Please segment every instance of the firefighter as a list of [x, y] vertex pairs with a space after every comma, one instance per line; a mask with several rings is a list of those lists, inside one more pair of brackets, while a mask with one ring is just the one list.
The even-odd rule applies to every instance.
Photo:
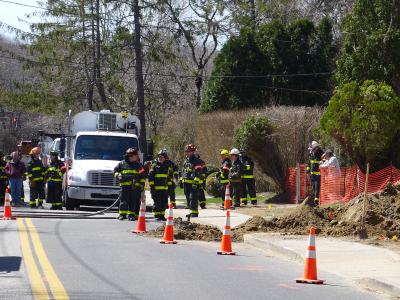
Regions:
[[238, 149], [234, 148], [230, 150], [231, 167], [229, 171], [229, 179], [230, 185], [232, 188], [232, 192], [234, 203], [234, 207], [240, 207], [240, 201], [242, 194], [242, 185], [243, 165], [240, 159], [240, 152]]
[[[219, 171], [217, 174], [217, 178], [221, 188], [221, 192], [222, 204], [221, 208], [223, 209], [224, 208], [225, 194], [226, 188], [229, 184], [229, 172], [231, 167], [231, 163], [229, 155], [229, 151], [225, 149], [224, 149], [220, 152], [221, 158], [221, 166]], [[230, 193], [232, 192], [230, 188]]]
[[66, 170], [63, 162], [59, 160], [57, 151], [50, 151], [50, 162], [46, 172], [47, 184], [47, 195], [46, 202], [51, 204], [51, 210], [62, 210], [62, 177]]
[[[22, 154], [23, 156], [22, 149], [22, 145], [21, 143], [17, 145], [17, 152], [19, 156], [20, 160], [22, 160]], [[25, 193], [23, 184], [22, 183], [21, 191], [21, 195], [20, 199], [21, 203], [24, 203], [25, 201]], [[23, 179], [24, 180], [26, 180], [25, 176]]]
[[176, 185], [175, 181], [177, 181], [179, 177], [178, 166], [171, 160], [169, 158], [167, 149], [162, 149], [162, 151], [161, 151], [165, 158], [165, 162], [164, 162], [168, 167], [168, 194], [170, 201], [174, 208], [176, 208], [176, 195], [175, 193]]
[[186, 159], [183, 165], [182, 173], [182, 182], [188, 206], [190, 210], [190, 217], [198, 217], [198, 210], [199, 190], [203, 183], [203, 177], [202, 173], [203, 169], [203, 165], [201, 161], [195, 156], [196, 148], [194, 144], [188, 144], [185, 148]]
[[247, 205], [248, 200], [250, 200], [252, 205], [256, 205], [257, 203], [256, 191], [255, 187], [254, 168], [254, 163], [251, 158], [247, 155], [247, 150], [245, 149], [240, 149], [241, 157], [241, 161], [243, 165], [242, 186], [242, 196], [241, 201], [243, 205]]
[[199, 197], [199, 204], [202, 209], [206, 209], [206, 199], [205, 194], [206, 184], [206, 180], [207, 168], [205, 162], [200, 158], [200, 154], [196, 151], [195, 155], [197, 159], [201, 162], [202, 166], [202, 173], [201, 171], [202, 176], [202, 180], [203, 182], [199, 190], [198, 199]]
[[135, 148], [128, 148], [124, 158], [114, 169], [114, 176], [118, 178], [121, 189], [118, 220], [123, 220], [127, 218], [132, 221], [137, 219], [140, 206], [141, 195], [144, 190], [145, 172], [143, 165], [139, 162], [138, 150]]
[[319, 168], [322, 158], [323, 152], [318, 142], [314, 141], [312, 141], [311, 146], [311, 150], [309, 154], [309, 161], [308, 165], [306, 169], [310, 176], [311, 181], [314, 200], [316, 205], [319, 205], [320, 183], [321, 178], [320, 177], [320, 172]]
[[165, 150], [159, 151], [157, 160], [153, 161], [149, 173], [149, 183], [151, 191], [151, 195], [154, 202], [153, 210], [154, 216], [157, 220], [165, 221], [165, 211], [168, 207], [169, 179], [169, 164], [165, 162], [167, 156]]
[[3, 206], [5, 201], [5, 193], [8, 183], [8, 177], [5, 172], [6, 161], [4, 159], [4, 153], [0, 151], [0, 206]]
[[40, 155], [40, 147], [33, 147], [29, 154], [30, 154], [31, 158], [27, 165], [27, 174], [29, 179], [30, 195], [30, 199], [29, 204], [31, 208], [43, 208], [43, 202], [45, 198], [45, 181], [46, 169], [39, 157]]

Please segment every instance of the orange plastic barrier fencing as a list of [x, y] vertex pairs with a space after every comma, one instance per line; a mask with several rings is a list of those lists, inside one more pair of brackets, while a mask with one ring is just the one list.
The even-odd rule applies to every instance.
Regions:
[[[338, 202], [347, 202], [364, 192], [366, 175], [362, 172], [358, 166], [353, 166], [351, 167], [346, 167], [339, 170], [334, 168], [320, 168], [321, 175], [320, 204], [326, 204]], [[400, 182], [400, 170], [392, 166], [390, 166], [376, 172], [369, 174], [368, 185], [367, 189], [369, 194], [381, 191], [390, 183], [396, 184]], [[311, 194], [311, 186], [310, 179], [306, 171], [306, 165], [302, 164], [300, 167], [300, 195], [299, 200], [301, 201], [305, 199], [305, 197]], [[294, 167], [288, 169], [286, 180], [286, 191], [289, 193], [290, 203], [296, 203], [296, 168]]]

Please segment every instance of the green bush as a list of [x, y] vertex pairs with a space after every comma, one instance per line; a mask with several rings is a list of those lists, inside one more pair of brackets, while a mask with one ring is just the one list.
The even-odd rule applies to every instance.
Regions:
[[220, 197], [221, 193], [221, 187], [216, 177], [217, 172], [210, 174], [206, 179], [206, 190], [209, 195], [211, 195], [215, 197]]
[[215, 173], [219, 171], [219, 167], [215, 166], [216, 165], [206, 164], [207, 171], [206, 176], [207, 177], [211, 174]]
[[361, 86], [355, 82], [348, 83], [338, 88], [330, 101], [327, 109], [321, 120], [321, 130], [335, 139], [348, 153], [353, 161], [359, 165], [362, 169], [365, 169], [366, 163], [370, 162], [372, 170], [376, 170], [386, 166], [392, 163], [400, 168], [400, 159], [399, 146], [400, 136], [400, 99], [389, 85], [369, 80], [364, 82]]
[[235, 145], [239, 147], [243, 147], [247, 148], [249, 154], [257, 163], [265, 174], [270, 177], [280, 190], [284, 191], [286, 168], [279, 151], [277, 135], [275, 133], [275, 129], [267, 117], [261, 116], [252, 116], [242, 123], [242, 125], [235, 131]]

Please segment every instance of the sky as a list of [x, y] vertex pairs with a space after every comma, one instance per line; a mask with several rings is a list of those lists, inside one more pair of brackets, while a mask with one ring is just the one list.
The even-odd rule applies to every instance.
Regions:
[[[4, 2], [2, 1], [7, 1], [19, 3], [26, 5], [38, 6], [37, 0], [0, 0], [0, 21], [17, 28], [25, 31], [29, 31], [29, 24], [19, 21], [19, 19], [27, 19], [25, 15], [33, 12], [38, 10], [38, 9], [27, 7], [22, 6], [10, 3]], [[3, 28], [0, 27], [0, 35], [6, 36], [10, 38], [14, 38], [16, 36], [12, 33], [8, 32]], [[38, 20], [38, 18], [35, 19]]]

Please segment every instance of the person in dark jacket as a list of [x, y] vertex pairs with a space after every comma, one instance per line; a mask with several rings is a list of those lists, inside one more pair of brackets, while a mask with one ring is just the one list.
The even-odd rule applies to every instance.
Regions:
[[149, 172], [148, 179], [149, 184], [152, 198], [154, 202], [153, 210], [154, 216], [157, 220], [165, 221], [165, 211], [168, 207], [168, 187], [169, 179], [169, 166], [166, 162], [166, 154], [162, 149], [158, 154], [158, 159], [153, 161]]
[[187, 206], [189, 207], [190, 211], [190, 217], [198, 217], [199, 211], [198, 212], [199, 200], [199, 191], [202, 187], [203, 181], [203, 163], [196, 157], [195, 153], [197, 149], [194, 144], [188, 144], [185, 148], [186, 159], [183, 165], [182, 173], [182, 181], [187, 202]]
[[137, 220], [140, 207], [141, 194], [144, 190], [145, 180], [145, 170], [139, 159], [138, 150], [135, 148], [128, 148], [124, 158], [114, 169], [114, 176], [118, 178], [121, 189], [119, 212], [118, 220], [123, 220], [127, 218], [131, 221]]
[[[231, 167], [231, 163], [229, 155], [229, 150], [225, 149], [224, 149], [220, 151], [221, 161], [221, 166], [219, 172], [217, 173], [217, 177], [221, 190], [221, 197], [222, 201], [221, 205], [221, 209], [224, 209], [225, 195], [227, 186], [229, 186], [229, 172]], [[231, 188], [229, 188], [230, 194], [232, 194], [232, 192]]]
[[20, 206], [21, 194], [21, 190], [23, 185], [23, 181], [25, 177], [26, 168], [25, 164], [21, 161], [18, 153], [14, 151], [11, 155], [13, 159], [6, 165], [5, 170], [6, 175], [9, 177], [9, 182], [11, 191], [12, 205], [15, 206]]
[[62, 178], [65, 171], [65, 166], [63, 162], [59, 160], [58, 156], [58, 152], [54, 151], [50, 151], [50, 162], [48, 167], [46, 171], [47, 185], [47, 195], [46, 202], [51, 204], [51, 210], [62, 210]]
[[0, 206], [3, 206], [5, 201], [5, 193], [8, 183], [8, 177], [6, 173], [5, 172], [6, 162], [4, 159], [4, 153], [2, 152], [0, 152]]
[[231, 188], [232, 186], [232, 191], [234, 203], [234, 207], [240, 207], [240, 201], [242, 194], [242, 181], [243, 169], [243, 165], [239, 157], [240, 156], [240, 152], [238, 149], [234, 148], [230, 150], [231, 167], [229, 173], [229, 179]]
[[319, 205], [320, 185], [321, 179], [319, 167], [322, 159], [322, 156], [324, 153], [320, 146], [318, 142], [314, 141], [312, 141], [311, 146], [311, 150], [309, 154], [309, 162], [307, 167], [307, 171], [310, 175], [314, 200], [316, 205]]
[[44, 208], [43, 203], [45, 199], [45, 187], [46, 183], [45, 182], [46, 168], [40, 158], [41, 151], [39, 147], [34, 147], [30, 152], [31, 158], [27, 165], [27, 174], [29, 179], [30, 193], [30, 199], [29, 204], [31, 208]]
[[254, 163], [252, 159], [248, 156], [247, 151], [246, 149], [240, 149], [241, 157], [241, 161], [243, 165], [244, 171], [243, 169], [242, 182], [242, 196], [241, 201], [243, 205], [247, 205], [248, 200], [250, 200], [252, 205], [256, 205], [257, 203], [256, 190], [255, 186], [254, 169]]

